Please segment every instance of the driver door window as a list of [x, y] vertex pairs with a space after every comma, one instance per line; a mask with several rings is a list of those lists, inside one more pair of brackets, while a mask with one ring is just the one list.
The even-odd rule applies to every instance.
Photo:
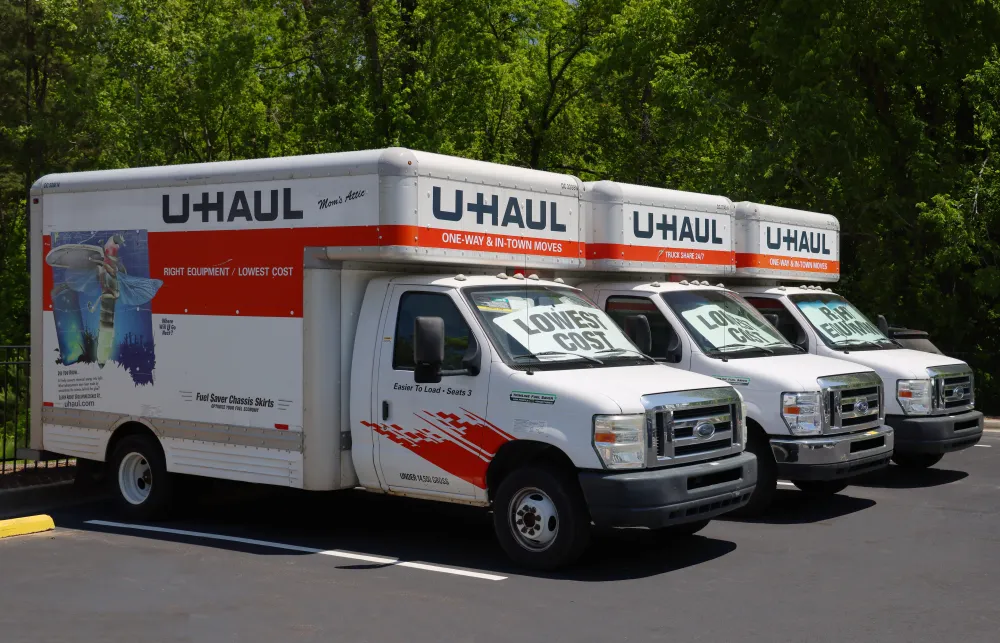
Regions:
[[763, 297], [753, 297], [745, 296], [746, 301], [756, 308], [767, 320], [775, 326], [786, 340], [807, 350], [808, 341], [806, 334], [792, 314], [781, 301], [775, 299]]
[[452, 300], [447, 295], [420, 291], [404, 293], [400, 298], [399, 309], [396, 323], [393, 356], [393, 370], [414, 370], [414, 347], [413, 343], [414, 321], [416, 317], [440, 317], [444, 320], [445, 330], [445, 353], [442, 371], [462, 369], [462, 361], [470, 344], [470, 328]]
[[637, 315], [645, 315], [650, 325], [652, 340], [652, 349], [649, 356], [659, 360], [671, 362], [680, 360], [679, 337], [669, 322], [657, 308], [653, 302], [644, 297], [609, 297], [605, 305], [607, 314], [621, 328], [625, 328], [625, 319], [630, 316]]

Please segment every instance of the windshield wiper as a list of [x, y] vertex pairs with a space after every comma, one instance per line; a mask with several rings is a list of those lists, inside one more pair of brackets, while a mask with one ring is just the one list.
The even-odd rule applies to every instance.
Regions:
[[731, 348], [736, 350], [727, 350], [715, 349], [711, 352], [724, 355], [727, 354], [753, 351], [755, 350], [759, 350], [764, 352], [769, 355], [774, 355], [774, 351], [771, 349], [764, 346], [754, 346], [742, 344], [731, 344], [724, 347], [724, 348], [729, 349]]
[[881, 344], [873, 341], [850, 338], [848, 338], [840, 342], [838, 342], [838, 346], [868, 346], [877, 348], [881, 348]]
[[538, 358], [543, 356], [564, 355], [583, 359], [596, 364], [603, 365], [604, 362], [592, 356], [567, 352], [553, 351], [543, 351], [538, 353], [529, 353], [514, 355], [513, 354], [512, 359]]
[[654, 358], [640, 351], [632, 349], [618, 348], [612, 348], [610, 349], [604, 349], [597, 352], [597, 354], [620, 353], [625, 352], [635, 353], [643, 358], [648, 360], [653, 363], [658, 363]]

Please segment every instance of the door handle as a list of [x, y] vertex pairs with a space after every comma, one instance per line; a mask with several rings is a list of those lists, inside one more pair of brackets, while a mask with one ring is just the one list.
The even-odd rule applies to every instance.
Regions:
[[388, 421], [389, 417], [389, 402], [386, 400], [382, 400], [382, 421]]

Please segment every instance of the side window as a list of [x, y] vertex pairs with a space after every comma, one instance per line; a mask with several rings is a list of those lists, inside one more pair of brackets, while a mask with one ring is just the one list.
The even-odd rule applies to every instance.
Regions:
[[471, 332], [465, 320], [451, 299], [445, 294], [414, 291], [405, 293], [400, 297], [395, 333], [393, 352], [393, 368], [397, 370], [414, 370], [413, 340], [415, 317], [440, 317], [444, 320], [445, 330], [445, 356], [442, 370], [462, 369], [462, 360], [469, 346]]
[[649, 355], [655, 359], [668, 359], [668, 354], [679, 349], [679, 338], [670, 324], [652, 301], [646, 298], [634, 297], [610, 297], [606, 304], [606, 312], [620, 328], [624, 328], [626, 317], [634, 315], [645, 315], [650, 324], [652, 339], [652, 349]]
[[786, 340], [791, 343], [806, 347], [807, 339], [805, 334], [792, 314], [780, 300], [762, 297], [743, 297], [754, 307], [773, 325], [779, 330]]

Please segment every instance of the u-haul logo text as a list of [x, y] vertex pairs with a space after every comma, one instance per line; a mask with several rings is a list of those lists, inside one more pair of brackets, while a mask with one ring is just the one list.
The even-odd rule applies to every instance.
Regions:
[[432, 213], [435, 218], [444, 221], [456, 222], [461, 221], [466, 213], [475, 213], [476, 224], [488, 226], [505, 228], [509, 227], [534, 230], [550, 230], [554, 232], [566, 232], [566, 225], [558, 221], [557, 205], [554, 201], [536, 200], [529, 198], [520, 199], [510, 195], [502, 209], [499, 195], [477, 192], [475, 201], [465, 199], [464, 190], [452, 189], [453, 195], [447, 195], [447, 202], [442, 201], [442, 187], [432, 186]]
[[688, 241], [694, 243], [721, 245], [725, 243], [723, 238], [718, 235], [717, 220], [710, 217], [692, 217], [685, 215], [668, 214], [663, 213], [655, 217], [653, 212], [648, 212], [644, 218], [637, 209], [633, 214], [633, 232], [636, 238], [649, 239], [653, 237], [655, 232], [664, 241], [679, 242]]
[[772, 250], [782, 250], [827, 255], [832, 254], [827, 245], [827, 236], [825, 232], [821, 232], [791, 227], [772, 226], [768, 225], [766, 229], [766, 246]]
[[237, 190], [227, 197], [224, 191], [204, 192], [192, 195], [187, 193], [181, 195], [179, 212], [171, 211], [171, 194], [162, 194], [162, 217], [164, 222], [170, 224], [182, 224], [188, 222], [192, 211], [201, 218], [201, 222], [233, 222], [239, 220], [250, 222], [270, 222], [280, 218], [286, 220], [303, 220], [303, 211], [293, 209], [292, 188], [247, 191]]

